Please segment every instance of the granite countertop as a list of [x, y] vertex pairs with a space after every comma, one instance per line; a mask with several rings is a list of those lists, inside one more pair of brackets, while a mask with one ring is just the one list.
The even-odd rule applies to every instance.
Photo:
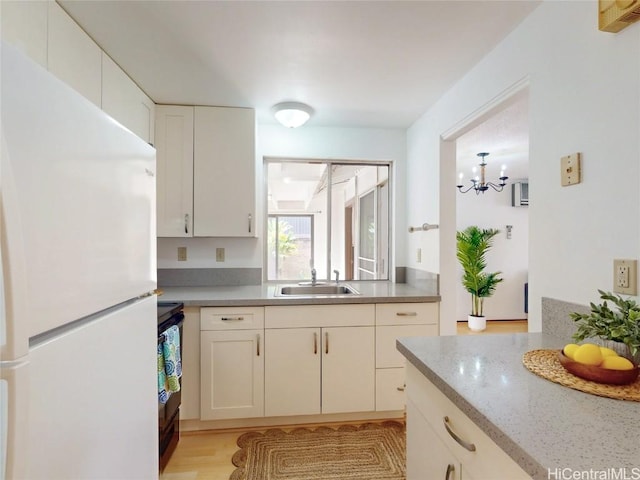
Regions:
[[[604, 398], [570, 389], [537, 376], [527, 370], [522, 363], [522, 355], [527, 351], [544, 348], [559, 349], [567, 343], [556, 337], [539, 333], [514, 334], [403, 338], [397, 341], [398, 350], [529, 474], [536, 479], [561, 478], [579, 478], [562, 476], [562, 469], [577, 471], [602, 471], [625, 468], [626, 476], [614, 478], [640, 478], [640, 444], [637, 440], [640, 423], [640, 403]], [[606, 478], [595, 473], [591, 478]]]
[[362, 295], [346, 296], [296, 297], [275, 297], [276, 284], [268, 284], [244, 286], [188, 287], [159, 287], [164, 293], [159, 297], [160, 301], [181, 301], [187, 306], [260, 306], [285, 305], [338, 304], [379, 303], [412, 302], [440, 302], [440, 297], [437, 293], [418, 289], [409, 285], [383, 281], [347, 281], [346, 283], [353, 286]]

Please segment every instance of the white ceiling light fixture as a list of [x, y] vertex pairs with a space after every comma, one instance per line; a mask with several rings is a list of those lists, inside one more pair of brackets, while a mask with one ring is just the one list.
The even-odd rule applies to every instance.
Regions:
[[284, 126], [290, 128], [296, 128], [306, 123], [313, 113], [313, 109], [304, 103], [296, 102], [283, 102], [273, 106], [273, 112], [276, 119]]

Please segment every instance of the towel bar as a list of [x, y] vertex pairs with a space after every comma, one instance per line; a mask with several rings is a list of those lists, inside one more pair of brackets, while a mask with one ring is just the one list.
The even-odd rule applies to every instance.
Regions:
[[425, 223], [420, 226], [416, 227], [409, 226], [408, 230], [410, 234], [411, 233], [418, 231], [426, 231], [439, 228], [439, 224], [431, 224]]

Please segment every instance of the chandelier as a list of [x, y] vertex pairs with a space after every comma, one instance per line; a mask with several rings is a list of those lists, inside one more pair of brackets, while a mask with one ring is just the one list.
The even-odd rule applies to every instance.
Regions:
[[472, 190], [474, 190], [476, 194], [483, 193], [489, 189], [489, 187], [498, 192], [501, 192], [506, 184], [508, 177], [504, 175], [505, 166], [503, 164], [499, 177], [500, 183], [496, 184], [492, 182], [486, 182], [485, 169], [487, 164], [485, 158], [489, 153], [485, 152], [481, 152], [476, 155], [482, 159], [479, 165], [481, 174], [477, 175], [477, 169], [475, 166], [472, 171], [474, 175], [470, 180], [471, 184], [468, 188], [463, 190], [463, 186], [462, 182], [463, 178], [463, 173], [459, 173], [459, 179], [457, 187], [461, 193], [466, 193]]

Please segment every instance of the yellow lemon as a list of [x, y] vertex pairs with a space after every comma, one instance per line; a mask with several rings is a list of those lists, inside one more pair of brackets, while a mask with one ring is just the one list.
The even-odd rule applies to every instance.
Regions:
[[602, 361], [602, 355], [599, 346], [592, 344], [587, 343], [580, 346], [575, 351], [573, 359], [575, 361], [587, 365], [591, 365], [595, 366], [599, 365]]
[[618, 356], [608, 356], [603, 359], [601, 366], [602, 368], [614, 370], [630, 370], [634, 368], [633, 363], [626, 358]]
[[604, 357], [613, 356], [618, 356], [618, 353], [613, 350], [606, 347], [602, 347], [601, 345], [600, 349], [603, 359]]
[[575, 351], [579, 348], [579, 345], [575, 344], [567, 344], [563, 349], [563, 351], [564, 355], [571, 359], [575, 359], [574, 358]]

